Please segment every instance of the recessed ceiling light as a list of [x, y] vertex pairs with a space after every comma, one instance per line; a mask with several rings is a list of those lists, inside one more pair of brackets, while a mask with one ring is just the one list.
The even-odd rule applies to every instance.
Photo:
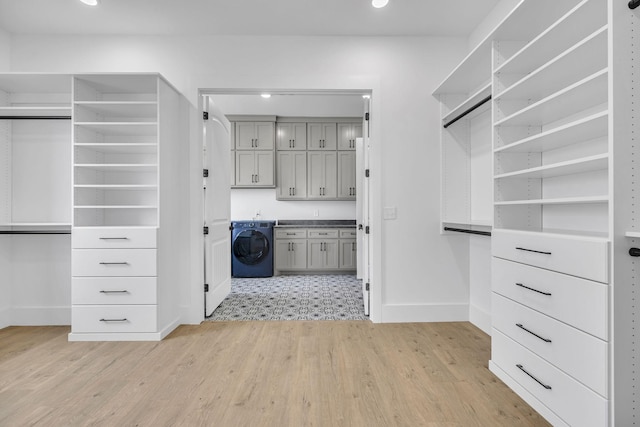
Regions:
[[388, 3], [389, 0], [372, 0], [372, 6], [376, 8], [380, 8], [385, 7]]
[[83, 3], [87, 5], [93, 6], [97, 6], [99, 4], [99, 0], [79, 0]]
[[267, 99], [271, 97], [271, 94], [267, 93], [262, 93], [261, 96], [262, 97], [266, 99]]

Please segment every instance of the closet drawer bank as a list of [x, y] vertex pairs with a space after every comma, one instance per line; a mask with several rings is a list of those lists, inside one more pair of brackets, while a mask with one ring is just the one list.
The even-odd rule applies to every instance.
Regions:
[[157, 305], [97, 305], [95, 306], [87, 306], [75, 307], [72, 314], [73, 333], [148, 333], [157, 331]]
[[72, 267], [72, 273], [73, 277], [82, 276], [155, 276], [157, 272], [156, 265], [156, 258], [157, 254], [155, 249], [117, 249], [74, 249], [72, 255], [73, 260]]
[[105, 249], [110, 248], [156, 248], [157, 240], [157, 232], [155, 228], [77, 228], [72, 235], [72, 248], [90, 248], [94, 249], [101, 248]]
[[569, 426], [592, 427], [600, 427], [608, 425], [608, 409], [607, 400], [591, 390], [505, 335], [493, 328], [492, 337], [492, 360], [489, 365], [493, 370], [500, 369], [508, 378], [503, 377], [512, 388], [515, 384], [509, 384], [510, 377], [518, 385], [526, 389], [528, 393], [552, 411]]
[[74, 277], [72, 280], [72, 304], [77, 305], [105, 305], [114, 304], [123, 305], [150, 304], [152, 305], [157, 303], [157, 281], [156, 277]]
[[493, 230], [492, 247], [493, 256], [572, 275], [606, 283], [609, 277], [608, 268], [608, 243], [607, 239], [523, 231], [499, 230]]

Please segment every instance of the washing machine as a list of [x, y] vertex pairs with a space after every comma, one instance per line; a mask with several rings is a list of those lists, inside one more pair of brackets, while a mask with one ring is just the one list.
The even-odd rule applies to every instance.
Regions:
[[275, 225], [275, 221], [235, 221], [231, 223], [232, 227], [231, 247], [232, 277], [269, 277], [273, 276], [273, 229]]

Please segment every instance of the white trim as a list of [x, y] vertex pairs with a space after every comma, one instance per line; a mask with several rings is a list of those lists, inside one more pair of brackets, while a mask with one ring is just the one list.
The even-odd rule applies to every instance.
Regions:
[[3, 308], [5, 309], [0, 310], [0, 329], [5, 328], [9, 326], [11, 326], [11, 310], [9, 307]]
[[382, 304], [381, 323], [431, 322], [444, 322], [469, 321], [469, 303], [453, 303], [451, 304]]
[[492, 323], [491, 313], [484, 310], [477, 306], [470, 304], [469, 307], [469, 320], [473, 325], [477, 327], [490, 336], [491, 336], [491, 328], [492, 330], [491, 321]]
[[61, 306], [53, 307], [39, 306], [35, 307], [12, 307], [10, 310], [10, 325], [15, 326], [46, 326], [71, 325], [71, 306]]

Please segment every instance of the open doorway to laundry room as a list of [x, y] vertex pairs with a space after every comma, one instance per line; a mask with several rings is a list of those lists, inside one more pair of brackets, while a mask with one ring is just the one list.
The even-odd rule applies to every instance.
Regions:
[[207, 113], [203, 130], [204, 162], [209, 175], [204, 180], [204, 221], [210, 232], [205, 237], [205, 279], [209, 288], [205, 295], [205, 314], [209, 320], [364, 320], [368, 318], [370, 270], [368, 244], [368, 184], [365, 175], [368, 160], [370, 91], [273, 91], [251, 90], [201, 90], [203, 112]]

